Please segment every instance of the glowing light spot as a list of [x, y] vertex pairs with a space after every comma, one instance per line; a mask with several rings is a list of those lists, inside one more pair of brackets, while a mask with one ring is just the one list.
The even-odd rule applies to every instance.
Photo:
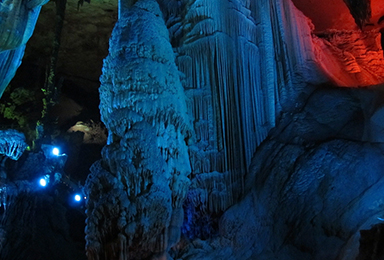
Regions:
[[58, 156], [60, 152], [58, 148], [57, 149], [56, 147], [52, 149], [52, 153], [57, 156]]
[[75, 201], [79, 202], [81, 200], [81, 196], [78, 194], [77, 193], [74, 197]]
[[47, 182], [45, 178], [42, 178], [39, 180], [39, 184], [43, 187], [45, 187], [47, 184]]

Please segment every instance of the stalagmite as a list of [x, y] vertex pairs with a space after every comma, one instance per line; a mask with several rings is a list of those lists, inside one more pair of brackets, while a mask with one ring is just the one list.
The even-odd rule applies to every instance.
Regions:
[[168, 33], [157, 2], [153, 0], [140, 0], [126, 7], [126, 11], [121, 13], [110, 40], [110, 53], [104, 62], [103, 74], [101, 78], [100, 96], [101, 100], [100, 107], [102, 119], [109, 131], [109, 143], [103, 150], [103, 161], [94, 166], [86, 187], [89, 199], [87, 214], [89, 223], [99, 223], [96, 225], [86, 225], [88, 255], [89, 259], [107, 259], [143, 259], [153, 255], [162, 255], [179, 240], [183, 216], [182, 205], [188, 189], [190, 169], [186, 143], [192, 135], [191, 123], [186, 108], [185, 98], [169, 39]]

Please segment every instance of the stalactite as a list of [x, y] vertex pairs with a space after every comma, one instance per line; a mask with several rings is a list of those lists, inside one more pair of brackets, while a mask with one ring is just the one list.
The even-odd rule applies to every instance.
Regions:
[[23, 153], [27, 147], [27, 146], [24, 134], [12, 129], [8, 129], [10, 130], [1, 130], [0, 133], [0, 154], [5, 155], [5, 156], [10, 158], [13, 160], [18, 160], [19, 158]]
[[[172, 20], [182, 21], [171, 37], [180, 38], [175, 49], [178, 54], [176, 61], [185, 78], [183, 82], [189, 100], [188, 105], [189, 113], [193, 116], [196, 136], [196, 143], [189, 148], [189, 152], [193, 174], [222, 172], [233, 176], [223, 179], [230, 179], [233, 183], [226, 181], [215, 194], [226, 197], [219, 207], [211, 206], [221, 210], [227, 207], [241, 195], [243, 185], [241, 181], [248, 168], [256, 148], [264, 139], [269, 131], [275, 124], [275, 118], [281, 109], [280, 100], [284, 87], [291, 87], [288, 71], [289, 64], [283, 64], [287, 54], [284, 43], [279, 43], [285, 28], [280, 28], [284, 22], [280, 12], [281, 6], [275, 6], [269, 1], [233, 1], [229, 2], [198, 0], [185, 3], [185, 16], [175, 19], [172, 15]], [[229, 187], [234, 190], [228, 192]], [[275, 52], [276, 44], [278, 48]]]
[[314, 63], [307, 62], [317, 60], [314, 39], [312, 35], [313, 26], [308, 18], [295, 8], [291, 1], [219, 1], [198, 0], [194, 1], [180, 1], [178, 13], [164, 11], [174, 49], [177, 54], [176, 63], [183, 76], [183, 84], [187, 98], [187, 109], [194, 119], [195, 143], [189, 147], [189, 154], [192, 170], [192, 185], [187, 197], [187, 207], [194, 207], [198, 210], [214, 213], [221, 212], [230, 206], [241, 197], [244, 187], [243, 179], [258, 146], [266, 137], [270, 129], [274, 127], [276, 119], [282, 110], [288, 110], [297, 105], [292, 102], [308, 83], [318, 84], [327, 80]]

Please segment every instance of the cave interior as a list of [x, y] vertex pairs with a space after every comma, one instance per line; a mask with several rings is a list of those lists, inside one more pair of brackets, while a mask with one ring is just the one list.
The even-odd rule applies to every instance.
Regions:
[[107, 0], [0, 0], [0, 259], [8, 260], [114, 260], [266, 259], [287, 260], [316, 259], [355, 260], [384, 259], [384, 19], [384, 0]]

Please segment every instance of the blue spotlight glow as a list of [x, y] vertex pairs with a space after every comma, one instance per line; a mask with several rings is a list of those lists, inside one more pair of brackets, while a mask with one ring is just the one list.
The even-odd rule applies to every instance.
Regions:
[[56, 147], [52, 149], [52, 154], [56, 156], [58, 156], [60, 153], [59, 149]]
[[39, 182], [39, 184], [43, 187], [45, 187], [47, 185], [47, 181], [43, 178], [41, 178]]
[[50, 176], [48, 175], [46, 175], [42, 177], [39, 179], [39, 185], [43, 187], [46, 187], [49, 182], [49, 180]]
[[81, 200], [81, 196], [78, 194], [77, 193], [74, 197], [75, 201], [80, 202]]

